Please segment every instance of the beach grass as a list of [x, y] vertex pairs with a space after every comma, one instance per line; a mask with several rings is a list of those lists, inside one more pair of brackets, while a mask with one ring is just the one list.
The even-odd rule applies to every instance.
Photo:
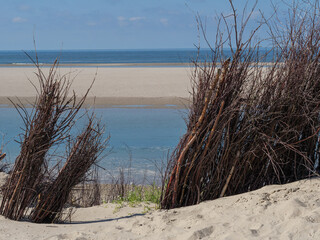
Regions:
[[154, 184], [152, 185], [145, 185], [147, 186], [140, 185], [132, 186], [131, 188], [124, 197], [118, 196], [118, 199], [113, 202], [127, 202], [130, 204], [138, 204], [142, 202], [147, 202], [156, 204], [160, 204], [161, 191], [161, 187], [157, 186]]

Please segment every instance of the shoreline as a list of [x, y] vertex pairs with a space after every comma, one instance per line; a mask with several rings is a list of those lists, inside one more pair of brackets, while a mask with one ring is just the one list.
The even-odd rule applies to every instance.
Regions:
[[[167, 63], [59, 63], [59, 67], [64, 68], [70, 67], [71, 68], [91, 68], [95, 67], [110, 68], [124, 68], [128, 67], [133, 68], [144, 68], [144, 67], [148, 68], [152, 67], [157, 68], [181, 68], [185, 67], [192, 68], [195, 66], [192, 62], [169, 62]], [[0, 64], [0, 69], [3, 68], [35, 68], [35, 65], [32, 63], [8, 63], [6, 64]], [[267, 67], [272, 66], [273, 62], [261, 62], [256, 65], [258, 66]], [[39, 63], [40, 68], [41, 67], [49, 68], [54, 64], [52, 63]], [[221, 66], [222, 64], [217, 62], [217, 66]], [[201, 62], [198, 63], [201, 64]]]
[[[187, 67], [192, 66], [192, 63], [187, 62], [185, 63], [59, 63], [59, 67]], [[11, 63], [7, 64], [0, 64], [0, 68], [3, 67], [34, 67], [36, 66], [32, 63]], [[40, 68], [41, 67], [51, 67], [53, 63], [39, 63]]]
[[[136, 108], [141, 109], [187, 109], [190, 105], [190, 101], [188, 98], [170, 97], [116, 97], [88, 97], [84, 103], [83, 108], [128, 108], [132, 109]], [[33, 107], [31, 106], [35, 101], [35, 97], [14, 97], [0, 96], [0, 108], [13, 108], [15, 104], [21, 104], [21, 103], [27, 107]]]

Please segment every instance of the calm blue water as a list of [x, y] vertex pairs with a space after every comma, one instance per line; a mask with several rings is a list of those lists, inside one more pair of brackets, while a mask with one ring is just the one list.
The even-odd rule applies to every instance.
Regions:
[[[75, 63], [73, 64], [82, 63], [156, 63], [187, 63], [196, 57], [197, 51], [189, 49], [180, 50], [74, 50], [52, 51], [37, 51], [38, 57], [40, 63], [53, 63], [58, 56], [60, 57], [60, 63], [68, 64]], [[23, 51], [0, 51], [0, 64], [25, 63], [30, 63], [30, 60]], [[203, 58], [211, 52], [207, 50], [203, 50], [201, 54]], [[34, 60], [35, 58], [35, 51], [26, 51]]]
[[[139, 109], [117, 108], [107, 108], [103, 109], [96, 109], [95, 112], [102, 122], [106, 124], [106, 129], [105, 138], [110, 134], [111, 138], [107, 152], [110, 151], [106, 157], [101, 160], [100, 165], [113, 174], [118, 172], [119, 167], [128, 168], [130, 152], [132, 156], [132, 167], [135, 174], [141, 177], [145, 174], [154, 175], [155, 167], [155, 161], [159, 166], [162, 161], [166, 161], [168, 151], [172, 151], [185, 131], [185, 123], [182, 117], [186, 115], [186, 110], [164, 109]], [[3, 151], [8, 154], [7, 162], [13, 163], [19, 152], [19, 144], [14, 141], [19, 140], [18, 135], [22, 133], [23, 122], [14, 108], [0, 108], [0, 134], [1, 138], [0, 143], [4, 144]], [[84, 120], [80, 120], [74, 131], [76, 132], [84, 127]], [[63, 148], [56, 152], [64, 152]]]
[[[49, 64], [53, 63], [57, 57], [60, 57], [60, 63], [65, 64], [84, 64], [89, 63], [93, 64], [110, 63], [119, 63], [117, 64], [126, 63], [178, 63], [187, 63], [196, 58], [197, 54], [196, 49], [177, 49], [165, 50], [160, 50], [71, 50], [53, 51], [41, 50], [37, 51], [39, 62]], [[31, 64], [30, 60], [23, 51], [0, 51], [0, 64]], [[207, 49], [202, 49], [199, 58], [203, 60], [210, 58], [211, 54], [211, 51]], [[34, 60], [35, 58], [35, 51], [26, 51]], [[231, 54], [230, 50], [225, 50], [224, 54], [230, 58]], [[268, 62], [272, 60], [270, 55], [264, 60]], [[267, 50], [261, 50], [261, 54], [265, 53]]]

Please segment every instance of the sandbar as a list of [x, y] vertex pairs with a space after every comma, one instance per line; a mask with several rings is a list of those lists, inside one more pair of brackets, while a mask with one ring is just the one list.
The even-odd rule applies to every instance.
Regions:
[[[93, 104], [98, 107], [110, 107], [120, 105], [150, 105], [156, 108], [175, 106], [179, 108], [185, 107], [189, 102], [191, 86], [190, 77], [192, 73], [192, 68], [186, 66], [184, 67], [111, 67], [107, 68], [91, 67], [66, 67], [60, 68], [56, 71], [60, 76], [64, 76], [73, 82], [70, 94], [74, 91], [80, 97], [84, 95], [86, 91], [90, 86], [94, 79], [96, 79], [91, 89], [86, 102], [89, 106]], [[1, 85], [0, 92], [0, 107], [12, 106], [10, 100], [16, 103], [20, 100], [25, 104], [34, 102], [37, 92], [33, 84], [38, 87], [38, 81], [35, 73], [37, 71], [35, 67], [1, 67], [0, 70], [1, 75], [0, 80]], [[50, 67], [43, 67], [42, 71], [47, 75], [49, 71]]]

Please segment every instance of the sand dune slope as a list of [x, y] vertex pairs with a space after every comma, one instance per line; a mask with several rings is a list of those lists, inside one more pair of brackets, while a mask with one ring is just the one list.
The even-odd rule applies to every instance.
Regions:
[[146, 208], [142, 206], [138, 207], [123, 207], [119, 211], [115, 211], [116, 204], [107, 204], [96, 207], [77, 210], [70, 224], [34, 224], [26, 222], [16, 222], [0, 217], [0, 239], [76, 239], [80, 240], [91, 239], [320, 239], [320, 179], [310, 179], [284, 185], [274, 186], [268, 186], [256, 191], [206, 202], [193, 206], [167, 211], [154, 210], [146, 214], [141, 214]]

